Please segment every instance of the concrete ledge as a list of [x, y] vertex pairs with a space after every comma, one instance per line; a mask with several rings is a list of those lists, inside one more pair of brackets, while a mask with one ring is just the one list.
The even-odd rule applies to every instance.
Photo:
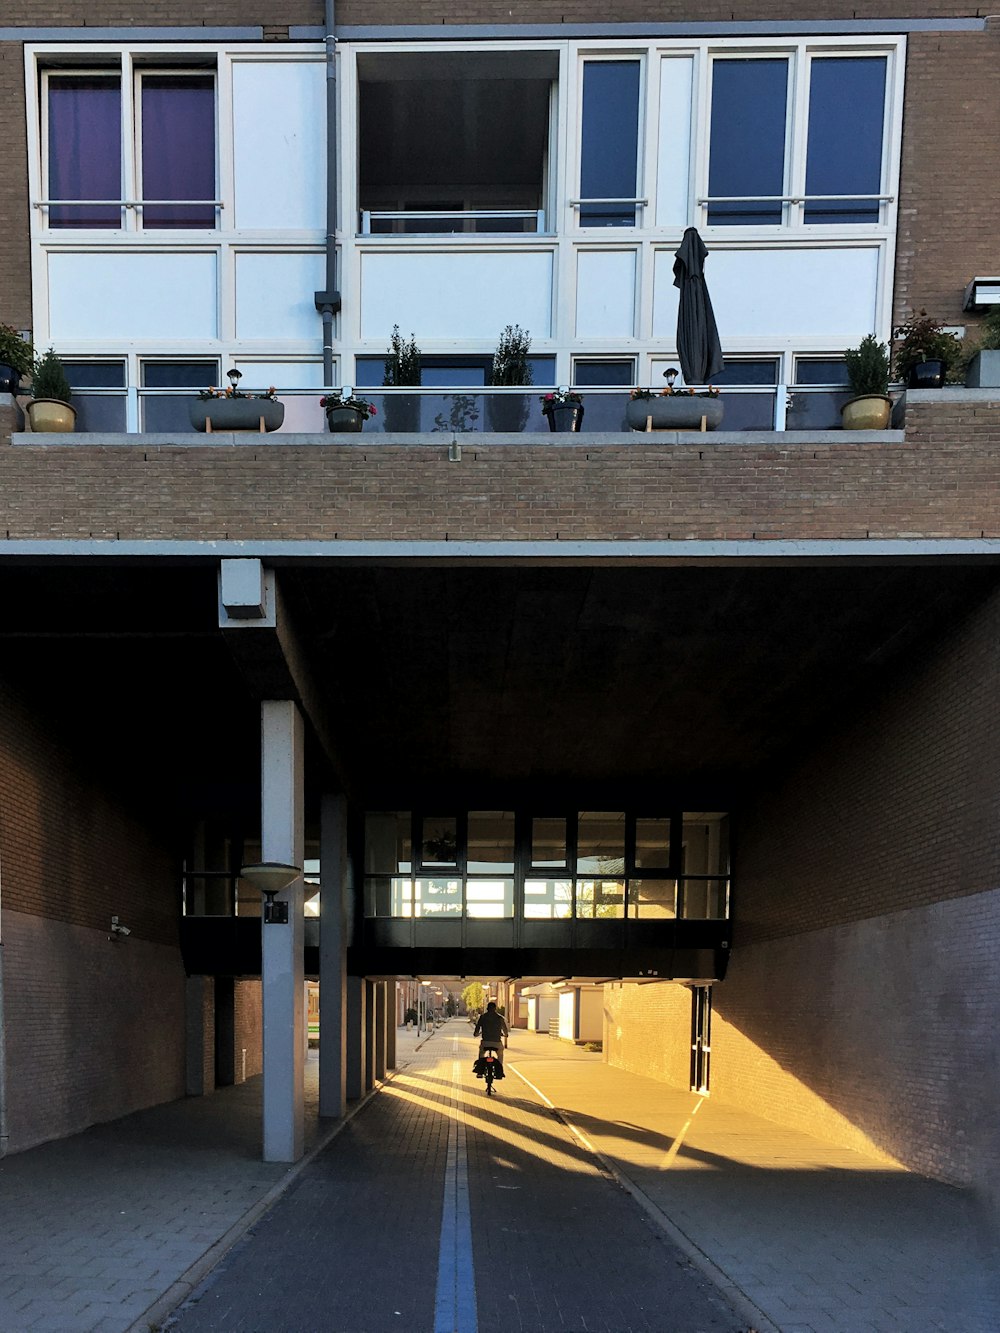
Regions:
[[[903, 430], [863, 431], [828, 430], [824, 431], [710, 431], [600, 432], [573, 434], [534, 432], [511, 434], [479, 432], [364, 433], [357, 435], [326, 433], [256, 432], [170, 433], [51, 433], [17, 432], [10, 437], [13, 446], [152, 449], [237, 448], [256, 451], [278, 447], [312, 448], [331, 447], [371, 450], [384, 446], [406, 446], [447, 450], [454, 441], [469, 453], [481, 448], [506, 448], [589, 449], [609, 447], [660, 445], [696, 445], [700, 447], [751, 446], [786, 449], [842, 444], [899, 444], [906, 438]], [[1000, 389], [993, 396], [1000, 401]]]

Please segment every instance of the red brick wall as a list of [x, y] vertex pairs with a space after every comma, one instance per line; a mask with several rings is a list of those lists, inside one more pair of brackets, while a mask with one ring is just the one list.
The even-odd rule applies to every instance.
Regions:
[[691, 992], [689, 988], [673, 983], [648, 984], [615, 983], [604, 986], [605, 1029], [604, 1034], [605, 1058], [609, 1064], [662, 1081], [676, 1087], [688, 1087], [690, 1078], [691, 1034]]
[[587, 447], [464, 444], [461, 462], [448, 462], [446, 437], [439, 446], [339, 444], [146, 447], [138, 436], [134, 446], [100, 448], [92, 444], [0, 448], [0, 538], [86, 538], [426, 540], [545, 539], [735, 539], [996, 536], [1000, 531], [1000, 393], [996, 403], [915, 405], [909, 412], [905, 442], [854, 442], [849, 433], [832, 445], [792, 435], [773, 444], [629, 444]]

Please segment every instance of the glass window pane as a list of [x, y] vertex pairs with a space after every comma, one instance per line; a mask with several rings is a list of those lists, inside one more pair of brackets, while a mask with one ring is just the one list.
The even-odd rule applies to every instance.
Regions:
[[[635, 199], [637, 191], [637, 171], [640, 71], [640, 61], [587, 61], [584, 66], [581, 142], [581, 174], [580, 193], [582, 199]], [[634, 226], [636, 219], [635, 204], [581, 204], [579, 213], [581, 226]]]
[[[121, 102], [120, 80], [117, 75], [53, 76], [48, 81], [48, 195], [49, 199], [118, 200], [122, 195]], [[54, 206], [48, 210], [49, 226], [53, 228], [121, 228], [122, 213], [119, 205]]]
[[595, 874], [620, 875], [624, 873], [625, 837], [625, 815], [620, 812], [584, 812], [579, 815], [576, 865], [578, 874]]
[[513, 917], [513, 877], [505, 877], [488, 880], [468, 880], [466, 886], [466, 915], [470, 918], [488, 918], [497, 919]]
[[684, 879], [679, 884], [679, 916], [683, 919], [725, 919], [728, 915], [728, 879]]
[[[786, 114], [788, 61], [784, 59], [719, 59], [713, 63], [712, 86], [711, 137], [708, 195], [712, 196], [781, 196], [784, 192]], [[708, 206], [709, 224], [752, 225], [780, 225], [783, 214], [781, 202], [739, 202], [715, 203]]]
[[795, 364], [795, 383], [802, 385], [839, 385], [848, 383], [846, 363], [842, 357], [836, 358], [797, 358]]
[[514, 812], [470, 812], [468, 818], [468, 837], [467, 874], [481, 873], [514, 874]]
[[672, 879], [630, 879], [628, 883], [629, 917], [639, 919], [667, 919], [676, 917], [677, 882]]
[[227, 875], [208, 875], [190, 874], [185, 877], [184, 914], [190, 916], [231, 916], [233, 907], [233, 880]]
[[460, 917], [462, 913], [462, 879], [433, 879], [414, 879], [414, 915], [418, 917]]
[[525, 881], [524, 919], [569, 919], [572, 915], [573, 886], [571, 880], [530, 879]]
[[200, 205], [149, 204], [140, 213], [145, 228], [215, 228], [216, 208], [203, 202], [216, 198], [215, 105], [214, 77], [210, 75], [146, 75], [141, 79], [142, 198], [152, 200], [201, 200]]
[[74, 429], [78, 432], [90, 432], [125, 433], [127, 420], [126, 413], [126, 401], [124, 396], [99, 396], [74, 392], [72, 402], [77, 414]]
[[634, 384], [635, 368], [634, 361], [630, 358], [621, 360], [577, 361], [574, 366], [573, 381], [576, 386], [630, 386]]
[[622, 918], [624, 914], [624, 880], [581, 880], [577, 882], [576, 897], [576, 917], [584, 919], [606, 919]]
[[[214, 386], [218, 379], [218, 364], [214, 362], [145, 362], [142, 367], [142, 384], [144, 388], [161, 388], [194, 389]], [[193, 432], [189, 411], [190, 393], [179, 392], [169, 396], [142, 396], [142, 429], [151, 432]]]
[[[882, 187], [882, 155], [887, 59], [868, 57], [815, 58], [811, 65], [806, 181], [806, 194], [879, 194]], [[809, 223], [876, 223], [881, 210], [877, 201], [845, 200], [806, 203], [803, 217]]]
[[774, 385], [778, 383], [778, 358], [759, 358], [755, 359], [725, 360], [723, 370], [712, 379], [715, 386], [737, 386]]
[[63, 365], [73, 390], [88, 388], [125, 388], [125, 362], [118, 361], [98, 362], [86, 361], [82, 362], [64, 361]]
[[662, 869], [670, 866], [670, 840], [671, 822], [668, 816], [652, 818], [646, 817], [636, 817], [635, 866], [640, 869]]
[[422, 864], [430, 866], [455, 866], [458, 862], [457, 821], [454, 816], [425, 816], [423, 820], [423, 837], [421, 858]]
[[729, 819], [726, 813], [685, 813], [683, 817], [683, 845], [681, 875], [729, 876]]
[[410, 812], [368, 812], [365, 818], [365, 870], [367, 874], [393, 874], [411, 871], [411, 821]]
[[567, 866], [567, 832], [566, 819], [562, 817], [537, 817], [532, 820], [531, 864], [536, 867], [563, 868]]

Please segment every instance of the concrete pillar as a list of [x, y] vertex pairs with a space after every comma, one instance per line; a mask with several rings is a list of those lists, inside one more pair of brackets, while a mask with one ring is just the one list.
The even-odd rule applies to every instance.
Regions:
[[347, 1094], [347, 977], [346, 973], [348, 866], [347, 839], [347, 805], [343, 795], [326, 794], [321, 802], [321, 870], [319, 1008], [320, 1018], [319, 1083], [319, 1112], [321, 1116], [339, 1118], [345, 1114]]
[[375, 1033], [375, 983], [365, 978], [364, 983], [364, 1042], [363, 1065], [363, 1087], [365, 1092], [371, 1091], [374, 1085]]
[[387, 987], [385, 982], [376, 982], [375, 987], [375, 1046], [373, 1066], [373, 1076], [375, 1081], [384, 1081], [386, 1070], [387, 1026], [388, 1022]]
[[[303, 884], [301, 876], [279, 895], [289, 903], [288, 924], [262, 924], [263, 1080], [263, 1155], [265, 1161], [292, 1162], [301, 1158], [304, 1148], [304, 929]], [[261, 706], [262, 728], [262, 860], [302, 866], [304, 854], [304, 817], [303, 722], [293, 701], [264, 701]]]
[[399, 1012], [399, 1001], [396, 982], [388, 982], [387, 986], [388, 990], [388, 1003], [387, 1010], [388, 1018], [386, 1036], [386, 1070], [394, 1070], [396, 1066], [396, 1042], [398, 1026], [402, 1016]]
[[346, 1095], [349, 1100], [358, 1100], [364, 1093], [364, 979], [357, 976], [347, 976], [346, 1060]]

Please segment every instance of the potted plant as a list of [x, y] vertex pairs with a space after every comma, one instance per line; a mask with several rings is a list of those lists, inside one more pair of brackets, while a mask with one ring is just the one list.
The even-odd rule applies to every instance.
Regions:
[[867, 334], [857, 347], [845, 350], [844, 355], [848, 377], [853, 397], [841, 407], [842, 425], [844, 429], [885, 429], [889, 423], [892, 403], [888, 395], [890, 373], [890, 358], [888, 346], [878, 341], [873, 334]]
[[29, 374], [34, 367], [34, 355], [31, 342], [20, 335], [11, 325], [0, 323], [0, 392], [14, 394], [18, 393], [22, 376]]
[[931, 318], [924, 308], [893, 330], [893, 338], [896, 342], [893, 361], [897, 379], [905, 382], [908, 388], [939, 388], [956, 372], [963, 358], [961, 342], [955, 335], [945, 331], [942, 323]]
[[582, 394], [566, 386], [562, 386], [555, 390], [548, 392], [541, 397], [542, 410], [547, 419], [550, 431], [557, 432], [580, 432], [584, 413]]
[[[533, 384], [532, 369], [528, 359], [531, 342], [530, 334], [518, 325], [507, 325], [501, 334], [495, 351], [489, 376], [489, 386], [497, 388], [518, 388]], [[527, 395], [491, 395], [489, 399], [489, 411], [490, 425], [493, 430], [505, 433], [522, 431], [528, 418], [529, 404]]]
[[651, 388], [632, 388], [626, 411], [626, 422], [632, 430], [641, 431], [660, 430], [701, 430], [716, 429], [723, 419], [724, 407], [718, 389], [713, 386], [697, 393], [694, 389], [674, 387], [679, 371], [674, 367], [670, 367], [663, 373], [668, 386], [657, 394]]
[[328, 428], [333, 433], [352, 433], [361, 431], [365, 420], [377, 414], [374, 404], [355, 395], [352, 387], [346, 385], [336, 393], [324, 396], [319, 400], [326, 413]]
[[61, 433], [74, 431], [77, 411], [71, 404], [72, 391], [61, 360], [53, 349], [49, 348], [36, 363], [32, 374], [31, 399], [26, 409], [32, 431]]
[[989, 310], [982, 323], [978, 340], [970, 348], [967, 357], [965, 384], [969, 387], [1000, 387], [1000, 306], [994, 306]]
[[226, 373], [231, 383], [226, 389], [206, 388], [199, 391], [197, 398], [190, 406], [190, 419], [195, 430], [205, 432], [251, 430], [261, 432], [277, 430], [284, 420], [284, 404], [276, 400], [274, 385], [259, 393], [245, 393], [238, 388], [242, 373], [235, 368]]
[[[421, 386], [421, 355], [412, 333], [409, 341], [403, 340], [397, 323], [393, 328], [384, 363], [383, 386], [397, 388], [405, 386]], [[386, 394], [384, 400], [384, 431], [389, 432], [412, 432], [419, 429], [421, 400], [419, 395]]]

